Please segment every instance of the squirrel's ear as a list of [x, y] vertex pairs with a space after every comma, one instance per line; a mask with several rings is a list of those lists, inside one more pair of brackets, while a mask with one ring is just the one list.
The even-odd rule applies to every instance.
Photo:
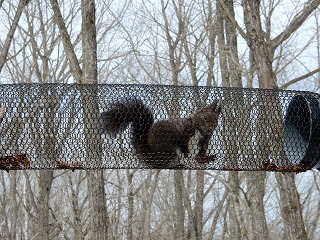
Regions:
[[212, 109], [219, 114], [220, 114], [220, 113], [222, 109], [222, 105], [221, 104], [218, 100], [214, 100], [211, 105]]
[[219, 103], [219, 101], [215, 99], [216, 100], [212, 100], [214, 101], [209, 105], [215, 110], [216, 109]]
[[219, 114], [220, 114], [222, 110], [222, 104], [219, 102], [218, 101], [215, 111]]

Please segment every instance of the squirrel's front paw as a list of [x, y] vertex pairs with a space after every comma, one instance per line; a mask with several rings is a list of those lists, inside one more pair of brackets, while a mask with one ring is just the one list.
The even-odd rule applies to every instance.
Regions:
[[196, 159], [198, 162], [199, 163], [209, 163], [214, 161], [218, 158], [217, 157], [216, 155], [208, 155], [204, 156], [197, 156]]

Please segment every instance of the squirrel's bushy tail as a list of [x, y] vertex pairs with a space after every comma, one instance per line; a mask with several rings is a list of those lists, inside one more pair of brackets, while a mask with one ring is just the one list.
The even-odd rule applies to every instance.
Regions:
[[154, 122], [153, 116], [151, 110], [143, 104], [142, 100], [133, 98], [131, 99], [126, 99], [111, 105], [109, 110], [105, 112], [101, 113], [102, 125], [103, 132], [114, 136], [124, 131], [131, 123], [132, 137], [132, 143], [134, 148], [138, 154], [148, 152], [148, 134], [150, 129]]

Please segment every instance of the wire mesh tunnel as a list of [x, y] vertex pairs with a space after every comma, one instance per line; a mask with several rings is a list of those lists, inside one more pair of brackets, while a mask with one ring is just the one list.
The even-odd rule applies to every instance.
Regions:
[[173, 86], [144, 85], [46, 84], [9, 84], [0, 86], [0, 168], [5, 170], [16, 169], [104, 169], [135, 168], [241, 170], [291, 171], [297, 172], [319, 167], [320, 147], [319, 94], [307, 92], [232, 88]]

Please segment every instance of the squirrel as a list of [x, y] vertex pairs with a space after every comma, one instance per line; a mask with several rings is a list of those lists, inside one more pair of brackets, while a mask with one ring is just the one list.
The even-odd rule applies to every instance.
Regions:
[[141, 99], [131, 98], [112, 104], [110, 110], [101, 113], [102, 127], [103, 133], [108, 134], [114, 137], [119, 133], [123, 132], [131, 123], [131, 142], [138, 158], [148, 165], [156, 168], [168, 166], [178, 155], [177, 150], [180, 150], [184, 157], [188, 157], [189, 151], [189, 141], [195, 134], [198, 130], [201, 136], [198, 142], [199, 151], [195, 159], [200, 163], [207, 163], [216, 160], [216, 155], [206, 155], [209, 141], [214, 131], [218, 124], [218, 119], [221, 112], [221, 104], [216, 99], [209, 105], [201, 109], [189, 117], [162, 120], [155, 122], [152, 111], [146, 106]]

